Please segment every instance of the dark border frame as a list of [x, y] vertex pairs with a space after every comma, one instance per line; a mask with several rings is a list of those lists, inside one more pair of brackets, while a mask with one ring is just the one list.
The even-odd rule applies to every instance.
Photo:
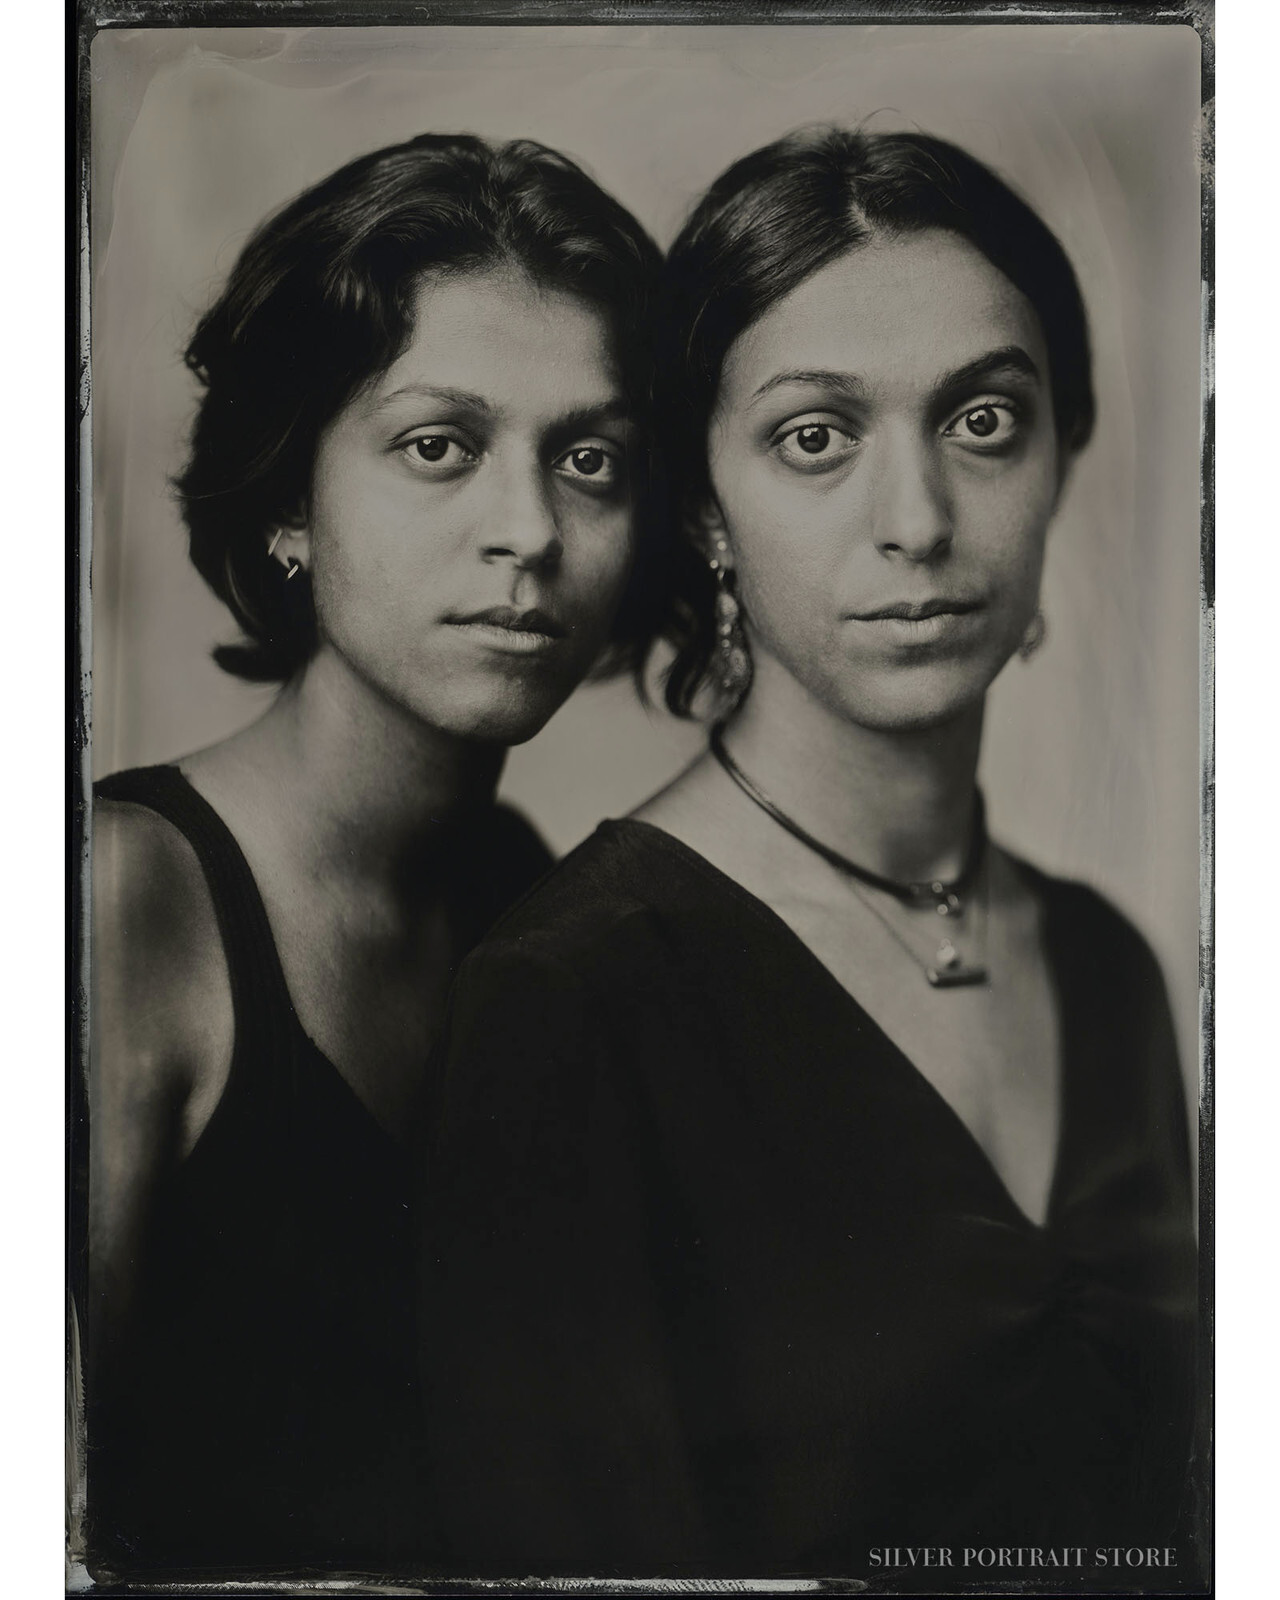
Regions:
[[[77, 1305], [85, 1302], [88, 1248], [88, 1123], [91, 656], [89, 559], [92, 486], [84, 471], [92, 459], [89, 276], [91, 43], [99, 32], [125, 28], [459, 26], [708, 25], [1184, 25], [1196, 30], [1201, 43], [1201, 271], [1203, 299], [1200, 584], [1201, 618], [1200, 1033], [1198, 1147], [1200, 1289], [1197, 1372], [1197, 1496], [1201, 1537], [1195, 1552], [1205, 1588], [1176, 1592], [1213, 1594], [1215, 1163], [1214, 1153], [1215, 891], [1214, 628], [1215, 624], [1214, 375], [1214, 0], [1172, 0], [1165, 4], [1099, 0], [174, 0], [68, 0], [67, 97], [73, 136], [67, 145], [67, 443], [67, 851], [66, 1211], [67, 1573], [79, 1592], [102, 1596], [343, 1593], [318, 1573], [238, 1585], [234, 1591], [192, 1578], [151, 1585], [95, 1579], [86, 1571], [82, 1525], [85, 1442]], [[350, 1581], [346, 1594], [441, 1594], [557, 1593], [554, 1579], [473, 1583], [459, 1579], [370, 1577]], [[733, 1580], [681, 1581], [657, 1585], [575, 1580], [573, 1590], [593, 1593], [732, 1592]], [[808, 1592], [905, 1594], [867, 1581], [832, 1578]], [[1081, 1593], [1132, 1594], [1120, 1580]], [[980, 1596], [991, 1588], [976, 1582], [950, 1592]]]

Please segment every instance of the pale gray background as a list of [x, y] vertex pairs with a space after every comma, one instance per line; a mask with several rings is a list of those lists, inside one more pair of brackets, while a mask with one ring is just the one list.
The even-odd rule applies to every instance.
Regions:
[[[352, 156], [427, 129], [538, 138], [577, 157], [666, 243], [700, 190], [734, 157], [799, 123], [826, 118], [923, 129], [958, 141], [1020, 186], [1063, 240], [1079, 272], [1094, 330], [1100, 420], [1052, 532], [1044, 597], [1050, 640], [1031, 665], [1012, 664], [993, 691], [982, 777], [994, 832], [1043, 866], [1095, 883], [1133, 917], [1156, 946], [1169, 978], [1190, 1078], [1197, 1058], [1198, 923], [1200, 274], [1199, 269], [1199, 39], [1187, 27], [932, 26], [928, 27], [666, 27], [146, 30], [100, 34], [93, 46], [93, 770], [172, 758], [217, 738], [255, 715], [269, 693], [242, 686], [213, 667], [208, 650], [234, 629], [186, 561], [182, 531], [165, 480], [180, 464], [196, 391], [179, 352], [251, 229], [269, 211]], [[512, 754], [503, 787], [561, 851], [659, 786], [700, 745], [700, 732], [640, 706], [622, 683], [581, 691], [535, 740]]]

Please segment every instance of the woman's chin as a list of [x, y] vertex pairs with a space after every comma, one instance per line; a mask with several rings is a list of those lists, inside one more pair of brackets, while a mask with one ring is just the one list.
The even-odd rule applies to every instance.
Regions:
[[944, 725], [981, 708], [993, 674], [939, 669], [923, 669], [912, 672], [863, 676], [856, 685], [843, 685], [838, 704], [844, 718], [877, 732], [913, 733]]
[[429, 714], [425, 720], [460, 738], [508, 746], [520, 745], [533, 738], [540, 731], [568, 697], [569, 691], [553, 692], [548, 684], [541, 692], [531, 692], [527, 686], [504, 694], [479, 694], [451, 707], [443, 714]]

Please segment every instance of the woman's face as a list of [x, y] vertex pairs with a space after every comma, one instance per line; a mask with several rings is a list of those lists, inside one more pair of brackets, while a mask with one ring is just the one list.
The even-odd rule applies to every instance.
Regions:
[[570, 295], [541, 289], [512, 269], [427, 280], [418, 290], [412, 338], [401, 356], [354, 397], [322, 434], [313, 471], [306, 525], [280, 554], [299, 552], [311, 569], [319, 648], [414, 718], [452, 734], [514, 744], [534, 734], [584, 676], [602, 648], [627, 575], [634, 527], [625, 460], [635, 444], [602, 313]]
[[870, 728], [926, 728], [975, 705], [1015, 649], [1037, 607], [1045, 535], [1060, 483], [1046, 349], [1036, 314], [1023, 296], [971, 243], [944, 231], [930, 231], [873, 241], [816, 272], [738, 337], [726, 360], [708, 442], [714, 503], [708, 510], [709, 532], [728, 540], [762, 693], [780, 668], [836, 714]]

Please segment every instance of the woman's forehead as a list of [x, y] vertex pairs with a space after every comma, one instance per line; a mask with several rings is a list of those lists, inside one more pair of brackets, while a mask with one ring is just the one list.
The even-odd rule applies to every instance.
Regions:
[[395, 366], [416, 364], [424, 360], [454, 360], [460, 356], [511, 362], [527, 358], [533, 352], [558, 351], [557, 364], [583, 363], [599, 365], [608, 361], [609, 331], [607, 319], [597, 307], [568, 290], [542, 284], [517, 268], [503, 265], [482, 270], [431, 277], [420, 283], [414, 298], [410, 340]]
[[721, 404], [744, 405], [788, 371], [836, 371], [855, 379], [870, 393], [894, 390], [933, 390], [947, 375], [1002, 349], [1023, 349], [1038, 373], [1047, 374], [1047, 357], [1038, 318], [1028, 299], [968, 239], [939, 229], [876, 238], [824, 265], [762, 314], [734, 343], [725, 362], [721, 382]]
[[610, 328], [606, 316], [591, 303], [567, 291], [541, 285], [517, 269], [501, 266], [469, 272], [431, 275], [416, 285], [408, 339], [391, 365], [373, 377], [361, 397], [364, 408], [379, 408], [424, 390], [451, 391], [482, 397], [491, 409], [526, 398], [573, 408], [604, 405], [617, 398], [619, 390]]

